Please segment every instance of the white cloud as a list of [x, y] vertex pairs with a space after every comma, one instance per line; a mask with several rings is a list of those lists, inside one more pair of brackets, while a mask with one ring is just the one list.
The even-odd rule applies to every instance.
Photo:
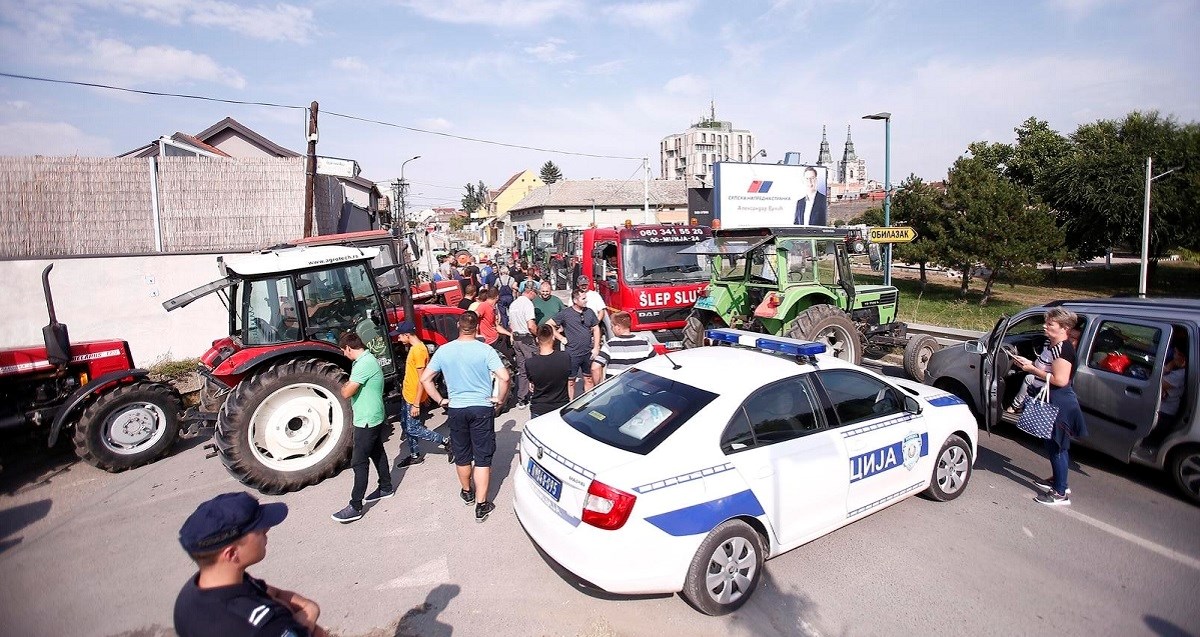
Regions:
[[668, 93], [686, 96], [693, 96], [702, 94], [707, 90], [708, 86], [707, 82], [702, 77], [692, 74], [688, 74], [671, 78], [664, 86], [664, 90]]
[[176, 83], [182, 80], [199, 80], [219, 83], [240, 89], [246, 85], [245, 79], [234, 69], [223, 67], [209, 56], [164, 45], [156, 45], [137, 48], [118, 40], [104, 39], [92, 42], [86, 55], [76, 58], [73, 63], [96, 69], [127, 84], [162, 83]]
[[31, 106], [30, 102], [22, 100], [9, 100], [4, 102], [4, 110], [13, 112], [24, 111], [30, 108]]
[[1051, 0], [1050, 4], [1062, 12], [1067, 14], [1070, 19], [1077, 20], [1084, 18], [1102, 8], [1107, 4], [1111, 4], [1114, 0]]
[[694, 0], [671, 0], [662, 2], [645, 2], [625, 3], [608, 6], [603, 9], [603, 13], [615, 21], [639, 27], [655, 30], [663, 30], [678, 26], [678, 22], [689, 16], [697, 6]]
[[427, 19], [456, 24], [481, 24], [496, 27], [526, 27], [545, 23], [559, 18], [578, 14], [582, 5], [581, 0], [401, 0], [397, 3]]
[[524, 51], [543, 62], [552, 63], [559, 63], [570, 62], [578, 57], [576, 53], [572, 51], [560, 48], [566, 41], [556, 38], [548, 38], [540, 44], [525, 48]]
[[343, 71], [352, 72], [366, 72], [369, 68], [360, 58], [353, 56], [348, 56], [335, 59], [330, 64], [335, 68]]
[[114, 0], [83, 0], [87, 3], [99, 8], [114, 8], [122, 12], [149, 20], [174, 25], [187, 23], [202, 26], [222, 28], [257, 39], [272, 41], [307, 42], [317, 30], [312, 9], [279, 2], [272, 6], [250, 6], [218, 0]]
[[623, 70], [627, 60], [618, 59], [591, 65], [584, 70], [584, 74], [596, 76], [611, 76]]
[[423, 129], [437, 131], [446, 131], [452, 129], [453, 127], [452, 123], [447, 119], [439, 117], [418, 120], [418, 126]]
[[60, 122], [37, 122], [21, 121], [0, 124], [0, 155], [113, 155], [112, 144], [106, 139], [87, 134], [71, 124]]

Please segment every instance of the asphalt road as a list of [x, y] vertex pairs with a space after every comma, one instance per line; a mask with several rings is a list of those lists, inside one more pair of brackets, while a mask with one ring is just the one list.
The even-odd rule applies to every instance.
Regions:
[[[762, 587], [741, 611], [720, 619], [700, 615], [677, 596], [620, 598], [584, 591], [540, 556], [511, 511], [513, 449], [528, 412], [515, 411], [498, 419], [497, 510], [484, 525], [473, 522], [473, 508], [461, 505], [453, 472], [441, 455], [430, 454], [426, 463], [393, 473], [398, 496], [378, 503], [358, 522], [341, 526], [328, 518], [348, 500], [350, 472], [300, 492], [263, 500], [288, 502], [292, 514], [269, 534], [268, 559], [251, 570], [257, 577], [315, 598], [323, 608], [321, 623], [343, 636], [444, 635], [555, 635], [600, 637], [614, 635], [929, 635], [934, 634], [1177, 635], [1200, 634], [1200, 509], [1176, 498], [1164, 476], [1080, 450], [1073, 454], [1072, 507], [1048, 508], [1035, 503], [1032, 479], [1048, 473], [1048, 464], [1019, 433], [985, 436], [967, 493], [950, 504], [913, 498], [768, 562]], [[175, 541], [179, 525], [201, 500], [239, 488], [217, 459], [207, 459], [199, 441], [187, 441], [172, 456], [152, 465], [114, 476], [71, 460], [70, 455], [22, 454], [0, 476], [0, 635], [120, 635], [146, 637], [171, 634], [173, 597], [194, 569]], [[393, 459], [401, 441], [393, 436], [386, 446]]]

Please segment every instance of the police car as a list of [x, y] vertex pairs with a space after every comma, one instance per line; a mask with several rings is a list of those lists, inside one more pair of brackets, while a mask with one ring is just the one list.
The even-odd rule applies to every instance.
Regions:
[[944, 391], [878, 375], [824, 354], [823, 344], [729, 329], [707, 331], [709, 341], [719, 344], [655, 357], [581, 396], [562, 409], [527, 423], [517, 451], [521, 470], [514, 485], [516, 514], [531, 538], [550, 557], [590, 585], [617, 594], [681, 592], [700, 611], [713, 615], [729, 613], [744, 604], [761, 578], [763, 562], [919, 492], [941, 502], [958, 498], [970, 480], [977, 442], [977, 422], [962, 400]]

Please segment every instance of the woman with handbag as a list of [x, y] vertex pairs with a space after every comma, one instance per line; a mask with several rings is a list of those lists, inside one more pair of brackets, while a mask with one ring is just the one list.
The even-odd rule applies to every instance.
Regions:
[[[1020, 356], [1011, 357], [1013, 365], [1045, 382], [1048, 387], [1047, 410], [1038, 405], [1036, 410], [1046, 412], [1057, 411], [1053, 416], [1053, 427], [1045, 441], [1045, 451], [1051, 462], [1052, 476], [1035, 484], [1049, 490], [1035, 499], [1040, 503], [1050, 505], [1069, 505], [1068, 470], [1069, 462], [1068, 453], [1071, 437], [1082, 437], [1087, 435], [1084, 418], [1072, 386], [1077, 354], [1075, 345], [1068, 337], [1079, 321], [1076, 314], [1062, 308], [1052, 308], [1046, 315], [1043, 327], [1051, 362], [1049, 371], [1042, 369], [1032, 361]], [[1027, 404], [1025, 408], [1027, 412], [1035, 408], [1035, 404]]]

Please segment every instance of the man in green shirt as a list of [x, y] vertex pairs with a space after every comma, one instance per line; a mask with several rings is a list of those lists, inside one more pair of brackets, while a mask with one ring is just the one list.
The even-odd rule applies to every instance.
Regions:
[[[339, 344], [343, 352], [352, 362], [350, 379], [341, 389], [342, 397], [350, 399], [353, 415], [353, 448], [351, 465], [355, 477], [349, 505], [331, 516], [335, 521], [346, 523], [360, 519], [364, 512], [364, 501], [368, 503], [392, 497], [394, 493], [390, 476], [390, 467], [383, 444], [381, 425], [385, 416], [383, 396], [384, 383], [382, 370], [378, 361], [366, 347], [357, 333], [351, 331], [340, 335]], [[378, 474], [379, 488], [365, 496], [370, 464], [374, 464]]]
[[539, 327], [558, 314], [564, 307], [563, 302], [557, 297], [553, 295], [551, 285], [548, 281], [541, 282], [538, 297], [532, 300], [534, 307], [535, 315], [535, 319]]

